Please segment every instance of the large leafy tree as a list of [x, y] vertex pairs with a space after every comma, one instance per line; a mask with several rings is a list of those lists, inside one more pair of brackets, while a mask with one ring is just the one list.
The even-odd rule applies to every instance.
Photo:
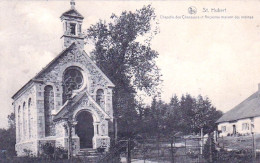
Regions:
[[154, 9], [149, 5], [133, 12], [129, 11], [124, 11], [119, 16], [112, 14], [109, 24], [101, 20], [96, 24], [89, 26], [91, 27], [87, 30], [86, 39], [90, 42], [94, 43], [95, 49], [90, 53], [96, 63], [101, 69], [111, 80], [115, 85], [113, 93], [113, 105], [115, 117], [118, 118], [119, 134], [128, 134], [135, 130], [136, 124], [138, 121], [136, 117], [138, 117], [137, 112], [138, 105], [136, 100], [137, 91], [142, 91], [150, 95], [156, 92], [156, 89], [160, 82], [160, 75], [158, 67], [156, 65], [155, 60], [158, 56], [157, 52], [151, 48], [151, 40], [158, 31]]

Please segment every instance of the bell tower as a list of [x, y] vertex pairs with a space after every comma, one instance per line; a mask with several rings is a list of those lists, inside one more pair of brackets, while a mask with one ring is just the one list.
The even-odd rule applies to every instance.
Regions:
[[84, 37], [82, 31], [82, 25], [84, 17], [75, 9], [75, 1], [73, 0], [70, 1], [71, 9], [63, 13], [60, 18], [63, 25], [63, 34], [61, 38], [62, 40], [62, 48], [64, 49], [71, 45], [74, 41], [80, 50], [83, 50], [84, 48]]

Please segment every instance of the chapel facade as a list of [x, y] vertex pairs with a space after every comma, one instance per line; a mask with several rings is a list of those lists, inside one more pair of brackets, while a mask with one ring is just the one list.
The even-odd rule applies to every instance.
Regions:
[[[87, 54], [84, 50], [84, 38], [82, 32], [82, 25], [84, 18], [75, 8], [75, 2], [71, 0], [71, 9], [63, 13], [60, 18], [63, 26], [62, 44], [63, 48], [62, 52], [55, 58], [34, 77], [12, 96], [13, 106], [15, 111], [16, 127], [16, 143], [15, 147], [18, 156], [23, 156], [27, 153], [24, 151], [31, 151], [34, 156], [40, 155], [42, 145], [48, 142], [57, 147], [61, 147], [68, 148], [68, 139], [71, 131], [72, 137], [72, 147], [74, 156], [81, 148], [91, 148], [96, 149], [100, 147], [108, 148], [110, 144], [110, 135], [113, 131], [113, 117], [112, 92], [114, 85], [109, 79], [96, 65]], [[69, 130], [69, 124], [73, 130]]]

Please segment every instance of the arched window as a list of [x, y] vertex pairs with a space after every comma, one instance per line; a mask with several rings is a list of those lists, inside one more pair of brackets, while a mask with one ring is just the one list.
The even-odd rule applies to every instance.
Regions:
[[22, 126], [21, 121], [21, 107], [19, 104], [18, 111], [18, 141], [22, 140], [21, 139], [21, 124]]
[[47, 136], [51, 136], [53, 133], [52, 134], [51, 129], [52, 121], [51, 112], [54, 108], [54, 96], [53, 87], [49, 85], [47, 86], [45, 86], [44, 91], [44, 115], [45, 119], [44, 117], [45, 123], [45, 134], [46, 138]]
[[29, 98], [28, 103], [28, 126], [29, 134], [29, 138], [31, 138], [31, 98]]
[[73, 66], [66, 69], [63, 75], [63, 103], [64, 103], [71, 97], [73, 89], [74, 90], [76, 90], [81, 88], [83, 84], [83, 76], [80, 68], [76, 67]]
[[103, 107], [104, 97], [104, 93], [103, 89], [98, 89], [96, 93], [96, 100], [97, 104], [98, 104], [102, 107]]
[[27, 124], [26, 121], [27, 121], [26, 118], [26, 104], [24, 101], [23, 106], [23, 138], [26, 138], [26, 130], [27, 132], [26, 125]]

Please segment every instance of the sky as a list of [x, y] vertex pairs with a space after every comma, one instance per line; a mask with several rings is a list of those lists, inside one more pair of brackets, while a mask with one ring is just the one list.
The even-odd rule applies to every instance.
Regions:
[[[141, 8], [145, 5], [151, 4], [155, 8], [155, 12], [159, 23], [160, 33], [154, 37], [151, 47], [158, 52], [159, 56], [156, 62], [162, 73], [162, 100], [169, 102], [170, 98], [175, 94], [179, 96], [188, 93], [195, 97], [200, 94], [209, 98], [217, 109], [225, 112], [231, 109], [257, 90], [260, 82], [260, 1], [255, 0], [233, 1], [114, 1], [90, 1], [76, 0], [76, 9], [85, 17], [83, 27], [85, 31], [91, 24], [95, 24], [100, 19], [108, 21], [112, 13], [119, 15], [123, 10], [134, 11]], [[56, 56], [62, 49], [62, 44], [60, 38], [62, 35], [62, 25], [59, 18], [63, 12], [67, 11], [70, 7], [69, 0], [59, 1], [46, 1], [42, 0], [34, 1], [27, 1], [0, 1], [0, 110], [0, 128], [8, 126], [7, 117], [13, 110], [11, 97], [17, 91]], [[87, 44], [85, 48], [87, 53], [90, 52], [93, 46]], [[187, 11], [191, 6], [195, 14], [191, 14]], [[230, 18], [225, 18], [220, 16], [227, 16]]]

